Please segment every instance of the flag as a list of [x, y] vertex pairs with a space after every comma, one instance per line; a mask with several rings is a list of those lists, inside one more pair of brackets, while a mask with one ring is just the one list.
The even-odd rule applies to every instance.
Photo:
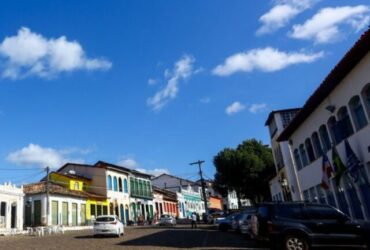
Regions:
[[333, 165], [335, 173], [334, 177], [337, 186], [340, 185], [340, 181], [346, 169], [346, 168], [341, 159], [337, 151], [336, 150], [335, 146], [333, 144], [332, 153], [332, 157]]
[[322, 180], [321, 185], [323, 189], [329, 189], [330, 185], [330, 184], [329, 180], [333, 172], [333, 169], [331, 164], [326, 154], [326, 153], [323, 154], [322, 167]]
[[359, 160], [353, 151], [350, 145], [346, 139], [345, 141], [346, 160], [346, 163], [349, 174], [354, 182], [357, 182], [359, 179], [359, 172], [360, 164], [361, 164]]

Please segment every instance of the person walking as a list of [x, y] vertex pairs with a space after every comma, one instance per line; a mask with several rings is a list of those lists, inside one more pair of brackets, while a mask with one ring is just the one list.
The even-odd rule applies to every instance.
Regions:
[[197, 217], [195, 213], [192, 213], [191, 220], [192, 218], [191, 224], [191, 228], [197, 228]]

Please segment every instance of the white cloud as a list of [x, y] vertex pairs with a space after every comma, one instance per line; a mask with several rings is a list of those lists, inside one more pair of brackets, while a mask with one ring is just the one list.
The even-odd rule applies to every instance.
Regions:
[[310, 19], [305, 22], [305, 23], [293, 26], [293, 29], [290, 35], [294, 39], [312, 40], [316, 43], [326, 43], [333, 42], [339, 39], [343, 34], [340, 29], [342, 25], [346, 25], [352, 28], [356, 32], [357, 32], [364, 28], [369, 24], [370, 18], [369, 16], [370, 12], [370, 7], [363, 5], [356, 6], [352, 6], [334, 7], [323, 8]]
[[207, 104], [211, 102], [211, 98], [209, 97], [204, 97], [199, 100], [201, 103]]
[[246, 106], [237, 101], [235, 102], [234, 102], [228, 106], [225, 110], [226, 114], [231, 115], [238, 113], [242, 111], [246, 108]]
[[159, 79], [154, 79], [150, 78], [149, 80], [148, 78], [148, 85], [157, 85], [155, 84], [159, 83]]
[[68, 41], [66, 37], [62, 36], [56, 39], [43, 37], [42, 35], [33, 32], [28, 28], [22, 27], [15, 36], [7, 37], [0, 43], [0, 60], [2, 67], [2, 78], [18, 79], [33, 75], [43, 78], [50, 78], [55, 77], [62, 72], [68, 72], [76, 70], [105, 70], [111, 68], [112, 63], [103, 59], [87, 58], [83, 49], [77, 41]]
[[158, 176], [162, 174], [170, 174], [169, 170], [167, 169], [161, 168], [149, 169], [137, 168], [136, 170], [140, 172], [146, 173], [154, 176]]
[[280, 70], [285, 68], [291, 65], [303, 63], [310, 63], [315, 61], [323, 56], [323, 52], [316, 53], [292, 52], [288, 52], [280, 51], [277, 49], [269, 47], [261, 48], [235, 54], [229, 57], [225, 60], [224, 64], [219, 65], [213, 69], [213, 74], [220, 76], [227, 76], [233, 74], [237, 72], [251, 72], [257, 70], [268, 72], [272, 72]]
[[126, 158], [121, 160], [116, 164], [118, 165], [133, 169], [138, 167], [139, 165], [134, 158], [128, 157], [130, 158]]
[[256, 35], [260, 35], [273, 32], [285, 26], [296, 16], [307, 9], [313, 6], [318, 0], [279, 0], [275, 1], [275, 5], [266, 13], [259, 18], [259, 20], [263, 25], [257, 30]]
[[[62, 150], [55, 150], [57, 149], [43, 147], [39, 145], [30, 143], [28, 146], [16, 151], [9, 154], [6, 159], [11, 162], [17, 165], [26, 166], [33, 166], [44, 167], [48, 166], [52, 168], [57, 168], [68, 162], [73, 162], [80, 163], [85, 162], [81, 159], [68, 159], [68, 157], [71, 152], [67, 150], [68, 151]], [[76, 151], [72, 152], [76, 154]]]
[[191, 77], [195, 73], [193, 67], [195, 60], [192, 56], [184, 55], [176, 62], [172, 71], [168, 69], [165, 70], [165, 78], [167, 79], [167, 83], [165, 87], [159, 91], [153, 96], [147, 99], [147, 103], [153, 110], [158, 111], [162, 109], [170, 100], [176, 98], [179, 90], [179, 83]]
[[249, 112], [253, 113], [253, 114], [265, 111], [267, 107], [267, 104], [265, 103], [257, 103], [253, 104], [248, 108]]

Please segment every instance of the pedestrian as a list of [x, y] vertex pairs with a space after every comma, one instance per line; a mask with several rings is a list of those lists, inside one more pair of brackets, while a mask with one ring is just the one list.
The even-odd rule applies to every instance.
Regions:
[[197, 228], [197, 217], [195, 213], [192, 213], [191, 220], [192, 220], [191, 223], [191, 228]]

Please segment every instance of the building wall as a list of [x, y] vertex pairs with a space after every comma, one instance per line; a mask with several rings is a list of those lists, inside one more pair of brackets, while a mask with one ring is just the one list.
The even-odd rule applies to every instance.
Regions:
[[[347, 138], [348, 141], [360, 161], [366, 166], [364, 174], [368, 177], [370, 172], [369, 168], [370, 156], [368, 147], [370, 146], [370, 127], [369, 123], [364, 127], [357, 131], [354, 125], [353, 115], [351, 114], [348, 103], [352, 97], [357, 95], [361, 96], [362, 91], [366, 85], [370, 82], [370, 76], [369, 72], [370, 64], [370, 54], [368, 53], [360, 62], [342, 81], [316, 109], [294, 133], [290, 136], [291, 148], [292, 152], [305, 142], [306, 138], [310, 138], [313, 132], [318, 132], [319, 128], [322, 124], [327, 124], [329, 117], [333, 115], [338, 119], [337, 112], [342, 106], [346, 106], [349, 113], [352, 125], [355, 133]], [[322, 192], [319, 186], [321, 182], [322, 174], [322, 156], [310, 162], [306, 167], [298, 171], [298, 176], [302, 192], [302, 196], [306, 199], [316, 200], [322, 196], [320, 193]], [[346, 160], [344, 141], [335, 146], [344, 164]], [[368, 122], [370, 121], [369, 117], [370, 111], [365, 99], [361, 97], [362, 106], [365, 110], [365, 114]], [[338, 205], [338, 197], [343, 193], [339, 187], [332, 187], [330, 191], [335, 192], [341, 191], [334, 196], [337, 207]], [[369, 208], [365, 208], [366, 198], [361, 206], [365, 217], [369, 218]], [[344, 197], [351, 206], [351, 196], [348, 192], [344, 192]], [[333, 114], [325, 108], [330, 105], [334, 105], [336, 108]], [[331, 161], [332, 150], [330, 150], [326, 153]], [[349, 212], [352, 217], [356, 217], [354, 213], [350, 208]], [[324, 191], [324, 196], [327, 198], [328, 193]], [[332, 142], [333, 140], [329, 131], [329, 136]], [[297, 162], [294, 160], [295, 167], [297, 168]], [[346, 183], [342, 184], [345, 190]], [[360, 188], [356, 184], [356, 189]]]
[[[12, 216], [11, 212], [12, 210], [12, 206], [16, 206], [15, 224], [15, 228], [19, 230], [23, 230], [23, 196], [24, 198], [23, 188], [18, 188], [10, 183], [5, 183], [4, 185], [0, 185], [0, 227], [0, 231], [7, 230], [11, 229], [11, 222]], [[4, 208], [5, 203], [5, 209], [4, 212], [1, 208]]]
[[[35, 215], [35, 201], [41, 201], [41, 221], [42, 225], [52, 225], [52, 201], [56, 201], [58, 205], [58, 225], [62, 225], [62, 220], [63, 216], [62, 211], [62, 205], [65, 201], [68, 205], [68, 225], [64, 226], [74, 226], [72, 222], [72, 205], [73, 203], [77, 204], [77, 226], [85, 225], [88, 223], [83, 223], [81, 218], [81, 204], [85, 204], [87, 209], [86, 199], [74, 197], [70, 197], [50, 194], [49, 197], [49, 216], [47, 216], [47, 198], [46, 194], [38, 194], [34, 195], [25, 195], [25, 206], [30, 206], [32, 213], [30, 221], [31, 221], [31, 225], [35, 225], [34, 217]], [[28, 220], [27, 216], [25, 212], [25, 221], [29, 221]], [[87, 212], [86, 210], [85, 219]]]

